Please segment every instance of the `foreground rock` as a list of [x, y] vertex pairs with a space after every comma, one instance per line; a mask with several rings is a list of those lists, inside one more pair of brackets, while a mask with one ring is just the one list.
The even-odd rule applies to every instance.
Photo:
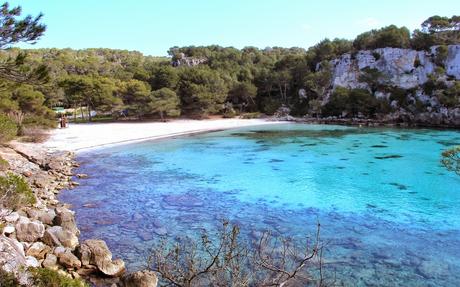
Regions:
[[122, 260], [118, 259], [112, 261], [112, 254], [108, 248], [105, 242], [101, 240], [86, 240], [80, 247], [80, 256], [83, 266], [88, 266], [93, 265], [97, 267], [99, 271], [109, 276], [118, 276], [122, 275], [125, 271], [125, 265]]
[[129, 274], [124, 277], [123, 277], [122, 281], [121, 286], [126, 287], [156, 287], [158, 283], [158, 279], [155, 273], [151, 271], [145, 270], [144, 271], [140, 271]]
[[43, 237], [45, 230], [45, 228], [42, 222], [36, 220], [32, 221], [29, 218], [21, 216], [15, 227], [16, 231], [16, 236], [19, 241], [29, 242], [33, 242]]
[[41, 267], [56, 271], [72, 278], [78, 278], [82, 277], [96, 283], [95, 286], [117, 286], [122, 283], [119, 278], [125, 271], [125, 263], [120, 259], [112, 260], [112, 254], [103, 240], [87, 240], [80, 247], [78, 237], [80, 233], [77, 227], [74, 213], [56, 199], [56, 195], [61, 189], [72, 187], [72, 169], [76, 164], [71, 153], [49, 154], [35, 147], [18, 143], [13, 143], [8, 147], [0, 146], [0, 156], [9, 162], [8, 169], [0, 171], [0, 175], [10, 172], [22, 176], [28, 183], [38, 201], [32, 206], [27, 206], [15, 211], [0, 208], [0, 224], [2, 228], [0, 238], [0, 268], [7, 272], [13, 273], [20, 283], [30, 287], [31, 274], [28, 270], [29, 267]]

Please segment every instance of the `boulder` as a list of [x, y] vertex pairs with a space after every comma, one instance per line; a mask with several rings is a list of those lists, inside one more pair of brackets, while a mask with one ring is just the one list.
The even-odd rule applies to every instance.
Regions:
[[148, 270], [144, 270], [128, 274], [122, 278], [122, 286], [125, 287], [156, 287], [158, 283], [158, 279], [155, 273], [155, 272]]
[[26, 256], [26, 266], [29, 267], [40, 267], [40, 264], [36, 258], [32, 256]]
[[80, 268], [81, 266], [81, 261], [69, 250], [71, 249], [67, 249], [66, 251], [61, 253], [58, 255], [59, 263], [65, 267], [70, 268]]
[[103, 240], [86, 240], [80, 247], [79, 251], [81, 259], [83, 266], [94, 265], [98, 268], [99, 272], [100, 271], [106, 275], [115, 277], [123, 274], [125, 270], [125, 266], [124, 262], [120, 259], [112, 260], [112, 254]]
[[3, 228], [3, 234], [7, 235], [11, 234], [15, 232], [15, 227], [10, 225], [9, 225]]
[[78, 236], [80, 232], [79, 231], [76, 225], [75, 219], [74, 212], [64, 207], [59, 207], [57, 208], [56, 209], [56, 216], [54, 220], [55, 224], [60, 226]]
[[56, 216], [55, 210], [51, 209], [47, 211], [39, 211], [37, 215], [38, 220], [39, 220], [45, 224], [49, 225], [53, 225], [53, 222]]
[[78, 245], [78, 237], [74, 234], [68, 230], [63, 229], [61, 226], [54, 226], [47, 228], [45, 232], [44, 233], [43, 240], [47, 245], [52, 246], [62, 246], [67, 247], [73, 249]]
[[38, 259], [44, 259], [46, 254], [50, 252], [51, 251], [51, 247], [48, 246], [41, 242], [35, 242], [29, 247], [26, 253], [28, 256], [32, 256]]
[[0, 236], [0, 265], [4, 271], [9, 272], [16, 272], [22, 267], [27, 265], [27, 263], [23, 247], [23, 245], [14, 239], [3, 236]]
[[37, 220], [31, 221], [29, 218], [21, 216], [16, 224], [15, 229], [16, 227], [16, 236], [19, 241], [32, 242], [36, 241], [41, 238], [43, 237], [45, 230], [44, 224], [39, 221], [35, 221]]
[[11, 212], [11, 213], [3, 217], [3, 218], [5, 221], [10, 223], [14, 223], [19, 219], [20, 215], [16, 212]]
[[45, 268], [53, 270], [57, 270], [59, 266], [58, 267], [57, 260], [57, 256], [53, 255], [55, 254], [48, 253], [42, 263], [42, 266]]

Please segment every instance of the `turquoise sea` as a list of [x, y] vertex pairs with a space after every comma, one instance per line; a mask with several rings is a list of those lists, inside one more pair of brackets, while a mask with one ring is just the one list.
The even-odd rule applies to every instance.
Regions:
[[328, 264], [324, 267], [344, 286], [460, 286], [460, 176], [446, 170], [440, 165], [440, 154], [445, 149], [460, 144], [460, 132], [450, 130], [374, 128], [364, 128], [326, 125], [275, 124], [267, 126], [237, 129], [126, 145], [96, 150], [79, 154], [80, 168], [75, 172], [88, 174], [89, 178], [80, 180], [80, 187], [61, 193], [60, 200], [72, 204], [83, 238], [100, 238], [106, 240], [114, 255], [125, 260], [130, 270], [142, 268], [151, 247], [163, 236], [173, 239], [185, 236], [196, 237], [204, 229], [211, 232], [219, 227], [223, 218], [240, 226], [243, 233], [249, 237], [269, 229], [276, 234], [299, 239], [316, 231], [316, 222], [321, 222], [321, 237], [328, 242], [324, 257]]

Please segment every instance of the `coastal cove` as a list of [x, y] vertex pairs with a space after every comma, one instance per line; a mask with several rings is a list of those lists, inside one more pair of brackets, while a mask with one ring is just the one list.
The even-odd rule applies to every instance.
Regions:
[[[460, 144], [460, 132], [453, 130], [374, 128], [284, 123], [242, 127], [234, 129], [110, 146], [83, 149], [77, 152], [77, 161], [81, 164], [74, 173], [87, 174], [88, 178], [78, 180], [79, 186], [61, 193], [58, 200], [70, 204], [76, 213], [77, 224], [81, 231], [81, 240], [96, 238], [105, 240], [116, 258], [120, 257], [126, 262], [129, 272], [144, 268], [150, 248], [162, 237], [170, 239], [185, 236], [197, 238], [203, 229], [212, 232], [224, 218], [239, 225], [245, 238], [252, 240], [266, 230], [285, 236], [300, 238], [313, 233], [317, 221], [321, 222], [323, 239], [329, 242], [325, 256], [326, 272], [347, 286], [364, 286], [368, 284], [382, 286], [423, 286], [433, 284], [456, 286], [460, 284], [460, 240], [460, 222], [457, 216], [460, 212], [460, 179], [442, 168], [439, 162], [439, 155], [444, 149]], [[57, 141], [47, 143], [48, 147], [60, 145]]]

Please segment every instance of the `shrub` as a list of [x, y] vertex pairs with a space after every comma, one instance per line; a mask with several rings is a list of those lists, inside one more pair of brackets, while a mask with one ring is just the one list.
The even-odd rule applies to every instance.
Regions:
[[32, 191], [26, 181], [20, 176], [16, 175], [12, 173], [9, 173], [5, 176], [0, 176], [0, 206], [10, 209], [14, 210], [24, 205], [33, 204], [37, 201]]
[[46, 141], [48, 139], [49, 135], [46, 131], [41, 128], [35, 127], [24, 127], [22, 130], [21, 136], [22, 136], [21, 140], [26, 142], [30, 142], [39, 143]]
[[258, 239], [252, 242], [242, 236], [238, 226], [224, 222], [222, 229], [215, 234], [211, 234], [205, 231], [199, 239], [187, 238], [178, 238], [174, 244], [165, 238], [155, 245], [148, 259], [147, 265], [151, 271], [157, 272], [168, 286], [294, 286], [327, 286], [326, 273], [323, 264], [323, 251], [324, 246], [320, 239], [320, 227], [319, 222], [315, 238], [308, 237], [304, 243], [290, 238], [276, 237], [267, 232], [263, 233]]
[[440, 45], [436, 50], [435, 63], [439, 66], [444, 67], [444, 62], [446, 61], [448, 54], [448, 47], [445, 45]]
[[342, 87], [338, 87], [333, 93], [330, 98], [328, 103], [324, 106], [323, 110], [323, 114], [326, 116], [339, 116], [343, 113], [342, 112], [346, 110], [347, 103], [349, 99], [349, 95], [350, 91], [347, 89]]
[[7, 272], [0, 268], [0, 286], [3, 287], [15, 287], [20, 286], [19, 283], [15, 277], [12, 273]]
[[251, 113], [245, 113], [241, 115], [241, 118], [246, 119], [255, 119], [263, 117], [263, 114], [259, 112], [253, 112]]
[[380, 53], [374, 51], [373, 53], [372, 51], [372, 54], [376, 61], [378, 61], [381, 57]]
[[85, 282], [80, 279], [73, 279], [61, 274], [56, 271], [43, 268], [32, 268], [28, 270], [31, 272], [35, 286], [40, 287], [86, 287], [88, 286]]
[[6, 160], [1, 157], [0, 158], [0, 171], [3, 171], [9, 168], [9, 164]]
[[18, 129], [17, 125], [7, 116], [3, 114], [0, 114], [0, 143], [6, 142], [11, 140], [17, 135]]

